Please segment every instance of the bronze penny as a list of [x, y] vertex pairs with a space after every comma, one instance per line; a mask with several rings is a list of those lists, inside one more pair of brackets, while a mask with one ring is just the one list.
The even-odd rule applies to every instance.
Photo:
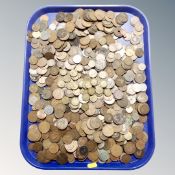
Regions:
[[97, 143], [95, 141], [91, 140], [90, 140], [86, 143], [86, 147], [87, 146], [89, 151], [91, 152], [96, 150], [97, 148]]
[[134, 154], [135, 157], [139, 159], [143, 157], [145, 152], [143, 151], [145, 150], [136, 150], [136, 152]]
[[55, 143], [60, 141], [62, 135], [61, 134], [59, 131], [52, 131], [50, 132], [49, 133], [49, 137], [50, 141]]
[[45, 150], [45, 158], [49, 160], [56, 160], [57, 155], [52, 153], [48, 150]]
[[124, 144], [124, 151], [128, 154], [133, 154], [136, 150], [136, 148], [135, 143], [131, 142], [126, 142], [128, 143]]
[[141, 115], [147, 115], [149, 113], [150, 109], [148, 104], [146, 103], [139, 103], [137, 107], [138, 111]]
[[68, 158], [67, 154], [63, 153], [59, 153], [56, 160], [58, 164], [62, 164], [60, 165], [65, 164], [68, 162]]
[[92, 162], [96, 162], [98, 159], [98, 152], [96, 151], [92, 151], [94, 152], [89, 152], [88, 155], [88, 159], [92, 161]]
[[33, 123], [34, 122], [38, 121], [37, 120], [37, 112], [35, 111], [31, 111], [28, 115], [28, 120]]
[[40, 142], [36, 142], [34, 143], [30, 143], [28, 146], [29, 149], [33, 151], [38, 152], [42, 150], [43, 148], [42, 143]]
[[44, 55], [45, 58], [48, 59], [54, 59], [54, 54], [50, 52], [46, 52]]
[[57, 153], [59, 149], [59, 147], [57, 143], [51, 143], [51, 145], [49, 147], [49, 151], [53, 154]]
[[50, 160], [47, 159], [45, 155], [45, 151], [39, 151], [37, 154], [37, 160], [42, 163], [48, 163]]
[[75, 158], [73, 154], [67, 153], [68, 159], [69, 164], [70, 163], [74, 163], [75, 162]]
[[116, 157], [111, 154], [110, 153], [110, 157], [111, 161], [119, 161], [120, 160], [119, 157]]
[[123, 156], [122, 154], [120, 158], [121, 162], [125, 163], [129, 163], [131, 160], [131, 156], [128, 154], [123, 154]]
[[140, 140], [136, 141], [136, 148], [139, 150], [143, 150], [145, 147], [145, 142], [143, 140]]
[[73, 140], [73, 138], [71, 134], [65, 134], [62, 139], [62, 141], [66, 144], [70, 144]]
[[112, 155], [116, 157], [118, 157], [123, 153], [123, 149], [120, 145], [116, 144], [114, 144], [111, 148], [110, 150]]

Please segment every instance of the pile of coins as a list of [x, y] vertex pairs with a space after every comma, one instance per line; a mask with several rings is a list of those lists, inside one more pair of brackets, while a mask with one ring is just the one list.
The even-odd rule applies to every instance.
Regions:
[[130, 17], [127, 13], [117, 13], [112, 11], [108, 11], [87, 9], [78, 9], [72, 13], [60, 12], [56, 15], [55, 19], [50, 24], [48, 15], [42, 15], [38, 21], [32, 25], [32, 31], [28, 31], [28, 40], [31, 44], [32, 50], [31, 55], [29, 59], [30, 67], [29, 71], [31, 80], [29, 102], [32, 108], [28, 115], [29, 125], [28, 131], [29, 149], [36, 152], [38, 162], [47, 163], [51, 161], [55, 161], [59, 164], [72, 163], [76, 160], [80, 161], [84, 161], [88, 159], [93, 162], [108, 163], [112, 161], [120, 161], [124, 163], [128, 163], [132, 161], [132, 157], [141, 158], [144, 156], [145, 147], [148, 140], [148, 136], [144, 129], [144, 123], [147, 122], [147, 115], [149, 112], [148, 97], [146, 93], [147, 87], [145, 83], [146, 79], [145, 71], [146, 65], [138, 61], [144, 57], [143, 43], [142, 39], [144, 30], [143, 26], [138, 17], [134, 16]]

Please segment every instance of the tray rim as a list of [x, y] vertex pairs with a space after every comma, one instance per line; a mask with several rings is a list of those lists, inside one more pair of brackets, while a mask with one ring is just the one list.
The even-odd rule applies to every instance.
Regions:
[[[25, 34], [25, 44], [24, 55], [23, 76], [23, 88], [22, 95], [21, 116], [20, 137], [20, 149], [22, 154], [24, 158], [28, 163], [34, 167], [45, 170], [134, 170], [139, 168], [145, 165], [149, 162], [153, 155], [155, 148], [155, 137], [154, 120], [153, 101], [152, 80], [152, 75], [150, 51], [150, 29], [148, 20], [144, 13], [139, 9], [134, 6], [130, 5], [121, 5], [123, 4], [117, 5], [104, 5], [106, 4], [98, 5], [94, 4], [88, 5], [83, 5], [79, 4], [81, 5], [50, 5], [42, 6], [36, 9], [31, 16], [29, 16], [26, 27]], [[152, 110], [151, 115], [151, 123], [148, 124], [151, 125], [152, 132], [151, 137], [152, 135], [152, 145], [151, 149], [147, 158], [139, 164], [135, 166], [127, 168], [119, 167], [98, 167], [90, 169], [91, 168], [83, 167], [73, 167], [75, 166], [69, 167], [46, 167], [43, 163], [42, 166], [37, 165], [29, 159], [29, 157], [25, 155], [26, 150], [26, 146], [25, 148], [22, 142], [23, 142], [23, 132], [22, 132], [25, 127], [26, 126], [23, 126], [24, 121], [24, 117], [25, 99], [26, 99], [25, 95], [26, 87], [25, 82], [26, 84], [26, 78], [27, 74], [25, 70], [27, 63], [27, 43], [26, 36], [29, 25], [30, 24], [32, 19], [35, 15], [41, 11], [47, 10], [49, 8], [62, 8], [64, 7], [71, 8], [90, 7], [95, 8], [99, 7], [105, 8], [109, 7], [118, 8], [128, 8], [135, 11], [136, 12], [145, 20], [145, 22], [147, 29], [147, 41], [148, 49], [147, 47], [148, 55], [148, 59], [147, 57], [149, 69], [148, 72], [149, 78], [150, 90], [151, 96], [149, 96], [150, 100], [150, 106]], [[131, 14], [133, 14], [130, 12], [126, 12]]]

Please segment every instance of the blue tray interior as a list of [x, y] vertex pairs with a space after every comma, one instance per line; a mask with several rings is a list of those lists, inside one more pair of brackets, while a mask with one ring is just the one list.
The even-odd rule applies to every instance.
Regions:
[[[78, 8], [91, 9], [96, 9], [100, 8], [106, 11], [111, 10], [115, 12], [125, 12], [129, 14], [129, 18], [133, 15], [138, 16], [144, 26], [144, 34], [143, 38], [144, 44], [144, 57], [138, 59], [138, 62], [143, 62], [147, 65], [146, 74], [147, 78], [146, 82], [147, 86], [147, 93], [149, 97], [148, 103], [150, 107], [150, 111], [148, 115], [148, 120], [145, 125], [144, 129], [148, 134], [149, 138], [145, 150], [145, 156], [141, 159], [137, 159], [132, 155], [132, 162], [125, 164], [120, 162], [102, 163], [97, 163], [97, 167], [93, 169], [101, 169], [108, 170], [106, 169], [121, 170], [130, 170], [138, 168], [146, 164], [150, 159], [154, 151], [155, 145], [154, 129], [153, 110], [153, 104], [151, 84], [151, 67], [150, 63], [149, 36], [149, 28], [147, 20], [143, 13], [139, 10], [134, 7], [128, 6], [83, 6], [50, 6], [44, 7], [36, 11], [29, 20], [27, 27], [27, 31], [31, 31], [32, 24], [36, 22], [41, 15], [46, 14], [48, 15], [51, 22], [55, 18], [55, 14], [61, 11], [68, 12], [72, 12]], [[28, 88], [31, 83], [29, 76], [29, 64], [28, 59], [31, 54], [31, 47], [30, 43], [26, 39], [25, 44], [25, 59], [24, 64], [23, 87], [22, 107], [21, 114], [21, 124], [20, 141], [20, 145], [21, 151], [26, 161], [37, 168], [54, 170], [58, 169], [63, 170], [71, 170], [88, 169], [87, 164], [91, 162], [88, 160], [81, 162], [77, 161], [73, 163], [68, 163], [64, 165], [60, 165], [53, 161], [49, 163], [45, 164], [41, 163], [36, 160], [36, 156], [34, 152], [28, 150], [28, 146], [29, 140], [28, 142], [27, 135], [28, 127], [30, 124], [27, 117], [28, 113], [31, 109], [30, 105], [28, 103], [29, 92]], [[129, 30], [127, 23], [124, 27], [125, 27]], [[123, 42], [125, 41], [120, 41]]]

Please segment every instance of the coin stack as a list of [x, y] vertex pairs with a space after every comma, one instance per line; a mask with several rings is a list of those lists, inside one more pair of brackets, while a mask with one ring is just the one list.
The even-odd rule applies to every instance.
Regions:
[[62, 12], [56, 13], [55, 20], [50, 23], [48, 15], [42, 15], [38, 21], [32, 25], [32, 31], [28, 31], [28, 41], [31, 45], [32, 49], [31, 55], [29, 59], [30, 66], [29, 70], [31, 82], [29, 89], [30, 93], [28, 101], [32, 109], [28, 114], [29, 125], [27, 137], [30, 142], [28, 146], [30, 150], [36, 152], [38, 162], [47, 163], [51, 161], [55, 161], [59, 164], [72, 163], [76, 160], [80, 161], [84, 161], [88, 159], [93, 162], [106, 163], [113, 161], [120, 161], [123, 163], [128, 163], [132, 161], [133, 156], [138, 159], [143, 157], [148, 137], [147, 133], [144, 130], [144, 125], [147, 121], [147, 115], [150, 109], [148, 103], [147, 87], [145, 83], [146, 79], [145, 71], [146, 65], [142, 62], [144, 54], [143, 43], [142, 39], [144, 30], [143, 25], [137, 16], [130, 16], [125, 12], [118, 13], [111, 11], [104, 11], [100, 9], [95, 10], [89, 9], [78, 9], [71, 13]]

